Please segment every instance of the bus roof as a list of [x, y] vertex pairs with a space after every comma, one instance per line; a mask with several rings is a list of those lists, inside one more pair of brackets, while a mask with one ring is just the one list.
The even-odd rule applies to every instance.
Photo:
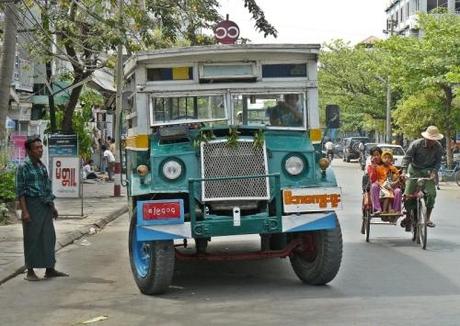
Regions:
[[168, 60], [169, 59], [187, 60], [187, 57], [199, 56], [203, 58], [207, 56], [211, 56], [218, 53], [220, 54], [239, 55], [260, 53], [273, 54], [277, 53], [304, 54], [309, 54], [315, 57], [319, 54], [320, 44], [238, 44], [236, 45], [217, 45], [203, 46], [183, 47], [160, 49], [147, 52], [140, 52], [129, 58], [125, 64], [124, 73], [129, 74], [135, 67], [138, 63], [147, 62], [153, 60], [164, 59]]

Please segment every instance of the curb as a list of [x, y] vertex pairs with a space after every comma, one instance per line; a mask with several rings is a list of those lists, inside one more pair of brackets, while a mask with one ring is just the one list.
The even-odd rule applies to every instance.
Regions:
[[[85, 235], [90, 233], [90, 229], [95, 227], [99, 229], [103, 229], [107, 224], [113, 221], [128, 211], [128, 206], [126, 205], [112, 212], [108, 215], [98, 220], [94, 223], [87, 225], [83, 226], [72, 232], [61, 240], [57, 241], [55, 248], [55, 252], [57, 252], [63, 248], [71, 244]], [[18, 268], [8, 276], [0, 280], [0, 285], [6, 282], [20, 274], [24, 273], [26, 269], [25, 265]], [[23, 260], [23, 258], [20, 259]]]

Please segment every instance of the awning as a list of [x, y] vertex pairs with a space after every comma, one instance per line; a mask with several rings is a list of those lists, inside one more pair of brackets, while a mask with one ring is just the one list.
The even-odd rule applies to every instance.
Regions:
[[101, 69], [94, 72], [93, 73], [88, 83], [88, 86], [102, 93], [115, 93], [116, 89], [114, 85], [114, 77], [112, 73]]

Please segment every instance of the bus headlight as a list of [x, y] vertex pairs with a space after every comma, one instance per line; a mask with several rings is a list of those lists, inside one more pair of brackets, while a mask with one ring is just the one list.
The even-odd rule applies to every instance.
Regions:
[[305, 165], [304, 161], [301, 157], [297, 156], [292, 156], [285, 160], [285, 168], [288, 173], [293, 176], [296, 176], [302, 173], [305, 167]]
[[162, 172], [165, 178], [169, 179], [170, 180], [175, 180], [179, 178], [182, 174], [182, 164], [176, 160], [167, 160], [162, 166]]

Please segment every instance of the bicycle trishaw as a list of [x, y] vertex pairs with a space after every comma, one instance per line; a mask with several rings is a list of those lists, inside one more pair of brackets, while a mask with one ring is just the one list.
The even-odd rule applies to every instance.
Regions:
[[[421, 246], [422, 249], [426, 249], [427, 243], [427, 210], [425, 200], [426, 194], [424, 190], [425, 182], [433, 182], [435, 178], [429, 177], [412, 177], [408, 176], [407, 179], [417, 180], [417, 185], [416, 190], [412, 195], [403, 195], [403, 203], [402, 207], [406, 207], [401, 212], [387, 213], [373, 213], [373, 209], [370, 197], [370, 193], [367, 188], [363, 193], [362, 208], [362, 220], [361, 233], [365, 235], [366, 239], [366, 242], [369, 242], [371, 225], [391, 225], [396, 226], [401, 217], [405, 217], [405, 223], [409, 223], [408, 225], [402, 224], [406, 229], [406, 231], [412, 231], [412, 240]], [[411, 200], [413, 201], [410, 205], [406, 204]]]

